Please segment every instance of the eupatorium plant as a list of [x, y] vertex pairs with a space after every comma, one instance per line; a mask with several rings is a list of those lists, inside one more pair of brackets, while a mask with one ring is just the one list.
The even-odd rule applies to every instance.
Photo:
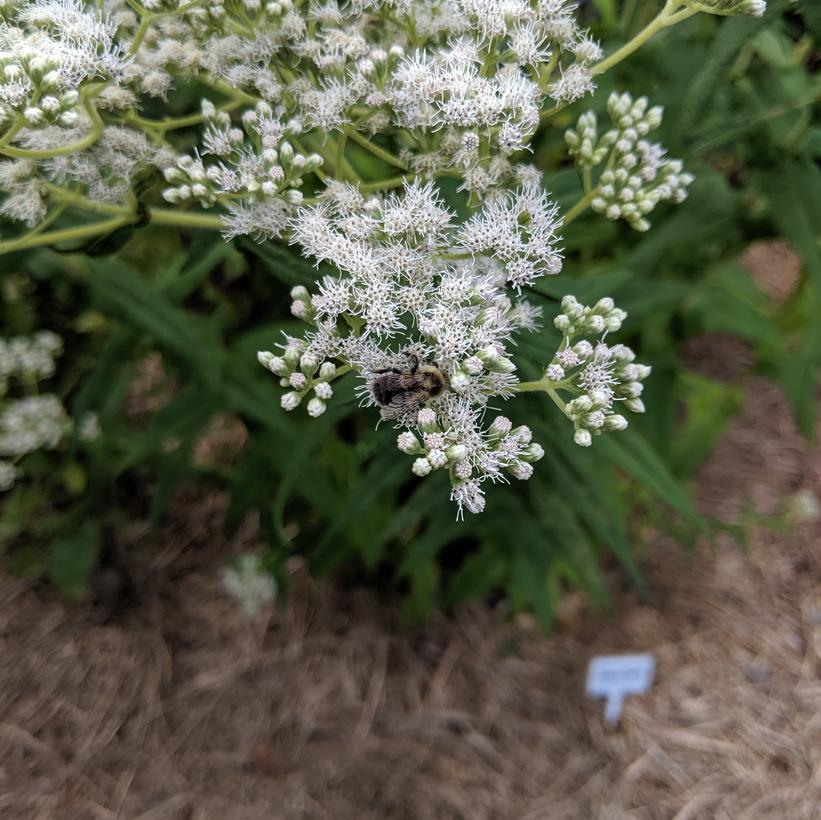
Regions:
[[[528, 162], [528, 146], [539, 125], [595, 91], [597, 78], [661, 30], [701, 12], [724, 15], [764, 13], [762, 0], [667, 0], [654, 20], [629, 42], [608, 56], [580, 25], [576, 0], [364, 0], [313, 2], [294, 0], [115, 0], [85, 3], [80, 0], [7, 1], [0, 3], [0, 187], [7, 192], [0, 213], [29, 227], [29, 232], [0, 242], [0, 252], [98, 236], [146, 222], [221, 230], [227, 240], [240, 236], [292, 243], [322, 268], [314, 287], [293, 289], [292, 313], [305, 322], [305, 332], [258, 357], [283, 383], [282, 408], [320, 416], [333, 398], [333, 380], [354, 370], [366, 411], [399, 427], [397, 444], [418, 476], [447, 469], [458, 510], [482, 511], [484, 482], [529, 478], [543, 451], [525, 426], [515, 426], [499, 408], [522, 391], [541, 391], [560, 407], [577, 444], [587, 447], [596, 435], [626, 427], [626, 412], [642, 412], [642, 381], [649, 373], [628, 348], [611, 340], [627, 316], [607, 298], [587, 307], [567, 295], [553, 321], [564, 339], [537, 382], [517, 379], [515, 336], [538, 331], [541, 311], [527, 300], [527, 289], [537, 278], [561, 273], [563, 228], [587, 208], [644, 232], [658, 203], [682, 201], [693, 178], [652, 139], [663, 111], [625, 92], [609, 96], [605, 129], [589, 111], [566, 134], [567, 147], [582, 180], [583, 197], [563, 214], [543, 187], [541, 171]], [[179, 86], [197, 82], [210, 90], [195, 112], [149, 118]], [[461, 218], [444, 201], [438, 185], [448, 177], [464, 194], [468, 215]], [[387, 174], [363, 178], [350, 148], [371, 153]], [[146, 169], [162, 172], [166, 207], [156, 207]], [[183, 152], [177, 135], [194, 129], [197, 145]], [[83, 212], [100, 215], [96, 221], [75, 218]]]

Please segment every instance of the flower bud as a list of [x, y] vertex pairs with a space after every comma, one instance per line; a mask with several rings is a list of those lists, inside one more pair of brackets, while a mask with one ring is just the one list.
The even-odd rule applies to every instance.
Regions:
[[532, 439], [532, 430], [526, 425], [521, 425], [511, 431], [510, 435], [516, 438], [516, 440], [522, 444], [529, 444]]
[[336, 367], [331, 361], [324, 361], [320, 367], [319, 372], [319, 378], [324, 381], [328, 382], [334, 379], [336, 375]]
[[41, 125], [45, 122], [46, 118], [43, 110], [37, 107], [30, 107], [25, 109], [24, 113], [24, 117], [27, 123], [31, 126], [37, 126]]
[[280, 162], [286, 169], [289, 168], [294, 158], [294, 150], [289, 142], [285, 141], [280, 145], [279, 154]]
[[592, 443], [592, 437], [589, 431], [585, 429], [580, 428], [575, 431], [574, 440], [577, 445], [583, 447], [589, 447]]
[[299, 393], [295, 392], [288, 392], [281, 397], [281, 407], [287, 411], [293, 411], [301, 402], [301, 397]]
[[495, 438], [501, 438], [507, 435], [512, 428], [512, 422], [507, 417], [501, 416], [497, 416], [493, 421], [488, 431], [491, 436]]
[[415, 460], [412, 467], [412, 472], [419, 477], [427, 476], [432, 471], [432, 467], [427, 458], [421, 457]]
[[514, 362], [504, 357], [500, 357], [488, 365], [489, 369], [498, 373], [511, 373], [516, 370], [516, 366]]
[[626, 418], [618, 414], [612, 414], [606, 417], [604, 425], [604, 429], [610, 431], [621, 431], [627, 428], [628, 422]]
[[449, 463], [462, 462], [467, 456], [467, 449], [465, 445], [458, 444], [449, 446], [445, 452]]
[[397, 446], [399, 450], [407, 454], [412, 454], [421, 450], [421, 447], [418, 440], [414, 434], [408, 431], [404, 431], [397, 438]]
[[517, 460], [507, 467], [506, 471], [518, 480], [527, 480], [532, 477], [534, 470], [531, 464], [525, 461]]
[[427, 460], [433, 469], [440, 469], [446, 465], [448, 461], [447, 457], [444, 451], [437, 449], [431, 449], [427, 455]]
[[333, 389], [328, 382], [321, 381], [314, 384], [314, 391], [317, 397], [326, 401], [331, 399], [333, 395]]
[[521, 455], [522, 459], [529, 462], [535, 462], [540, 460], [544, 456], [545, 452], [542, 446], [536, 442], [531, 442]]
[[304, 353], [300, 359], [300, 369], [308, 376], [314, 375], [319, 365], [319, 359], [312, 353]]
[[565, 370], [558, 364], [555, 363], [548, 366], [546, 370], [546, 376], [550, 381], [557, 382], [562, 380], [565, 375]]
[[470, 387], [471, 383], [471, 379], [465, 372], [458, 370], [450, 377], [450, 386], [456, 393], [462, 393]]
[[484, 365], [489, 367], [493, 363], [497, 361], [500, 357], [500, 355], [497, 349], [494, 345], [488, 345], [477, 352], [477, 356]]
[[323, 414], [326, 410], [326, 403], [317, 397], [313, 397], [307, 404], [307, 411], [310, 417], [316, 418]]

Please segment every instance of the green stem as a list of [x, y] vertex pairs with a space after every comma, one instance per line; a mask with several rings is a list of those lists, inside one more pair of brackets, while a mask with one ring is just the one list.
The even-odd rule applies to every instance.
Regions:
[[21, 149], [6, 145], [0, 145], [0, 153], [14, 158], [29, 159], [48, 159], [64, 155], [80, 152], [92, 146], [98, 139], [102, 133], [104, 124], [92, 102], [87, 96], [84, 100], [84, 106], [93, 126], [92, 130], [83, 138], [75, 142], [52, 149]]
[[360, 192], [365, 193], [396, 188], [402, 186], [406, 180], [409, 181], [413, 179], [413, 176], [397, 176], [382, 180], [359, 184]]
[[0, 255], [19, 250], [46, 245], [51, 245], [65, 241], [83, 239], [110, 232], [129, 223], [133, 218], [130, 214], [90, 224], [43, 233], [30, 233], [16, 239], [0, 242]]
[[110, 214], [123, 215], [127, 213], [133, 213], [131, 209], [109, 203], [97, 201], [89, 199], [79, 192], [57, 186], [52, 183], [46, 182], [45, 185], [49, 194], [63, 203], [67, 206], [79, 207], [86, 210], [102, 214]]
[[547, 381], [543, 379], [538, 381], [522, 382], [515, 385], [511, 388], [517, 392], [546, 392]]
[[24, 126], [24, 121], [21, 115], [17, 119], [15, 122], [3, 136], [0, 140], [0, 148], [1, 148], [9, 144], [16, 135]]
[[625, 59], [647, 42], [657, 33], [664, 28], [672, 26], [698, 13], [698, 9], [688, 8], [680, 9], [682, 0], [667, 0], [659, 14], [643, 29], [622, 47], [599, 63], [592, 67], [591, 72], [594, 76], [605, 72]]
[[349, 137], [359, 144], [359, 145], [384, 161], [404, 171], [408, 170], [407, 165], [400, 159], [390, 152], [369, 140], [358, 132], [348, 126], [345, 130]]
[[180, 211], [174, 209], [154, 208], [149, 208], [150, 224], [182, 227], [220, 230], [225, 226], [219, 216], [201, 213]]
[[566, 226], [578, 217], [583, 212], [587, 209], [594, 198], [598, 189], [596, 188], [590, 191], [571, 208], [563, 217], [563, 226]]
[[[124, 118], [126, 122], [137, 126], [162, 132], [179, 129], [196, 125], [204, 121], [205, 117], [201, 114], [194, 114], [183, 117], [175, 118], [167, 118], [160, 120], [156, 120], [142, 117], [130, 111]], [[238, 99], [217, 108], [222, 112], [231, 112], [243, 104]]]
[[545, 377], [538, 381], [522, 382], [512, 387], [517, 392], [543, 392], [547, 394], [558, 408], [566, 415], [566, 405], [559, 395], [554, 387], [554, 383]]
[[[41, 226], [21, 237], [0, 243], [0, 255], [30, 248], [55, 244], [65, 241], [83, 239], [110, 232], [134, 221], [135, 215], [130, 209], [119, 206], [110, 206], [82, 198], [74, 202], [66, 197], [66, 205], [76, 204], [89, 210], [94, 210], [118, 214], [110, 219], [97, 222], [43, 233]], [[219, 217], [213, 215], [158, 208], [148, 208], [151, 223], [157, 225], [218, 230], [222, 228], [223, 224]]]
[[150, 26], [153, 19], [153, 15], [147, 14], [141, 18], [142, 19], [129, 48], [129, 52], [132, 56], [136, 54]]
[[336, 148], [336, 154], [334, 168], [334, 174], [339, 179], [350, 179], [343, 168], [343, 164], [346, 160], [345, 155], [345, 148], [347, 141], [348, 134], [343, 131], [339, 136]]

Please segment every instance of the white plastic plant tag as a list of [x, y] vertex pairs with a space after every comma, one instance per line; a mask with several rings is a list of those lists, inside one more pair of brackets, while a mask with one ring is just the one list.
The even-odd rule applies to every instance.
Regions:
[[655, 658], [648, 654], [630, 655], [599, 656], [592, 659], [588, 668], [586, 688], [589, 696], [606, 698], [605, 709], [605, 720], [614, 725], [621, 715], [624, 696], [645, 694], [652, 684], [655, 668]]

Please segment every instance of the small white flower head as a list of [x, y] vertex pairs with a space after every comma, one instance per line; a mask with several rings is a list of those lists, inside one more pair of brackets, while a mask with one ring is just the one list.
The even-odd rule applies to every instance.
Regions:
[[575, 63], [563, 71], [560, 79], [552, 84], [549, 91], [550, 97], [558, 104], [569, 104], [594, 91], [595, 87], [592, 75], [588, 67], [582, 63]]
[[314, 383], [314, 391], [316, 396], [323, 401], [327, 401], [331, 399], [333, 395], [333, 390], [331, 386], [328, 382], [321, 382]]
[[256, 619], [264, 607], [275, 600], [277, 592], [277, 587], [274, 579], [263, 567], [261, 557], [257, 555], [246, 554], [240, 556], [235, 566], [224, 569], [221, 576], [222, 586], [225, 592], [233, 598], [240, 606], [244, 614], [251, 619]]
[[307, 378], [302, 372], [293, 372], [288, 378], [290, 386], [297, 390], [303, 390], [307, 385]]
[[451, 500], [457, 504], [458, 510], [457, 516], [460, 518], [464, 516], [464, 509], [473, 514], [479, 514], [484, 510], [486, 502], [484, 494], [478, 481], [474, 479], [462, 481], [453, 486], [451, 494]]
[[82, 417], [77, 425], [77, 435], [80, 440], [87, 443], [95, 441], [100, 436], [100, 427], [98, 415], [92, 412], [88, 412]]
[[499, 438], [506, 436], [512, 430], [512, 422], [507, 417], [501, 416], [497, 416], [493, 421], [488, 431], [492, 437]]
[[437, 449], [432, 449], [427, 454], [427, 460], [433, 469], [439, 469], [445, 466], [448, 462], [448, 458], [444, 451]]
[[422, 451], [419, 442], [414, 434], [409, 431], [405, 431], [400, 433], [397, 439], [397, 446], [399, 450], [407, 454], [412, 454]]
[[433, 468], [429, 460], [423, 456], [415, 460], [412, 467], [412, 471], [414, 475], [421, 477], [429, 475]]
[[559, 382], [564, 378], [565, 372], [563, 367], [560, 364], [554, 363], [548, 366], [546, 370], [546, 375], [549, 380], [555, 382]]
[[434, 410], [428, 408], [424, 408], [418, 411], [417, 419], [418, 427], [424, 431], [432, 431], [436, 429], [436, 414]]

